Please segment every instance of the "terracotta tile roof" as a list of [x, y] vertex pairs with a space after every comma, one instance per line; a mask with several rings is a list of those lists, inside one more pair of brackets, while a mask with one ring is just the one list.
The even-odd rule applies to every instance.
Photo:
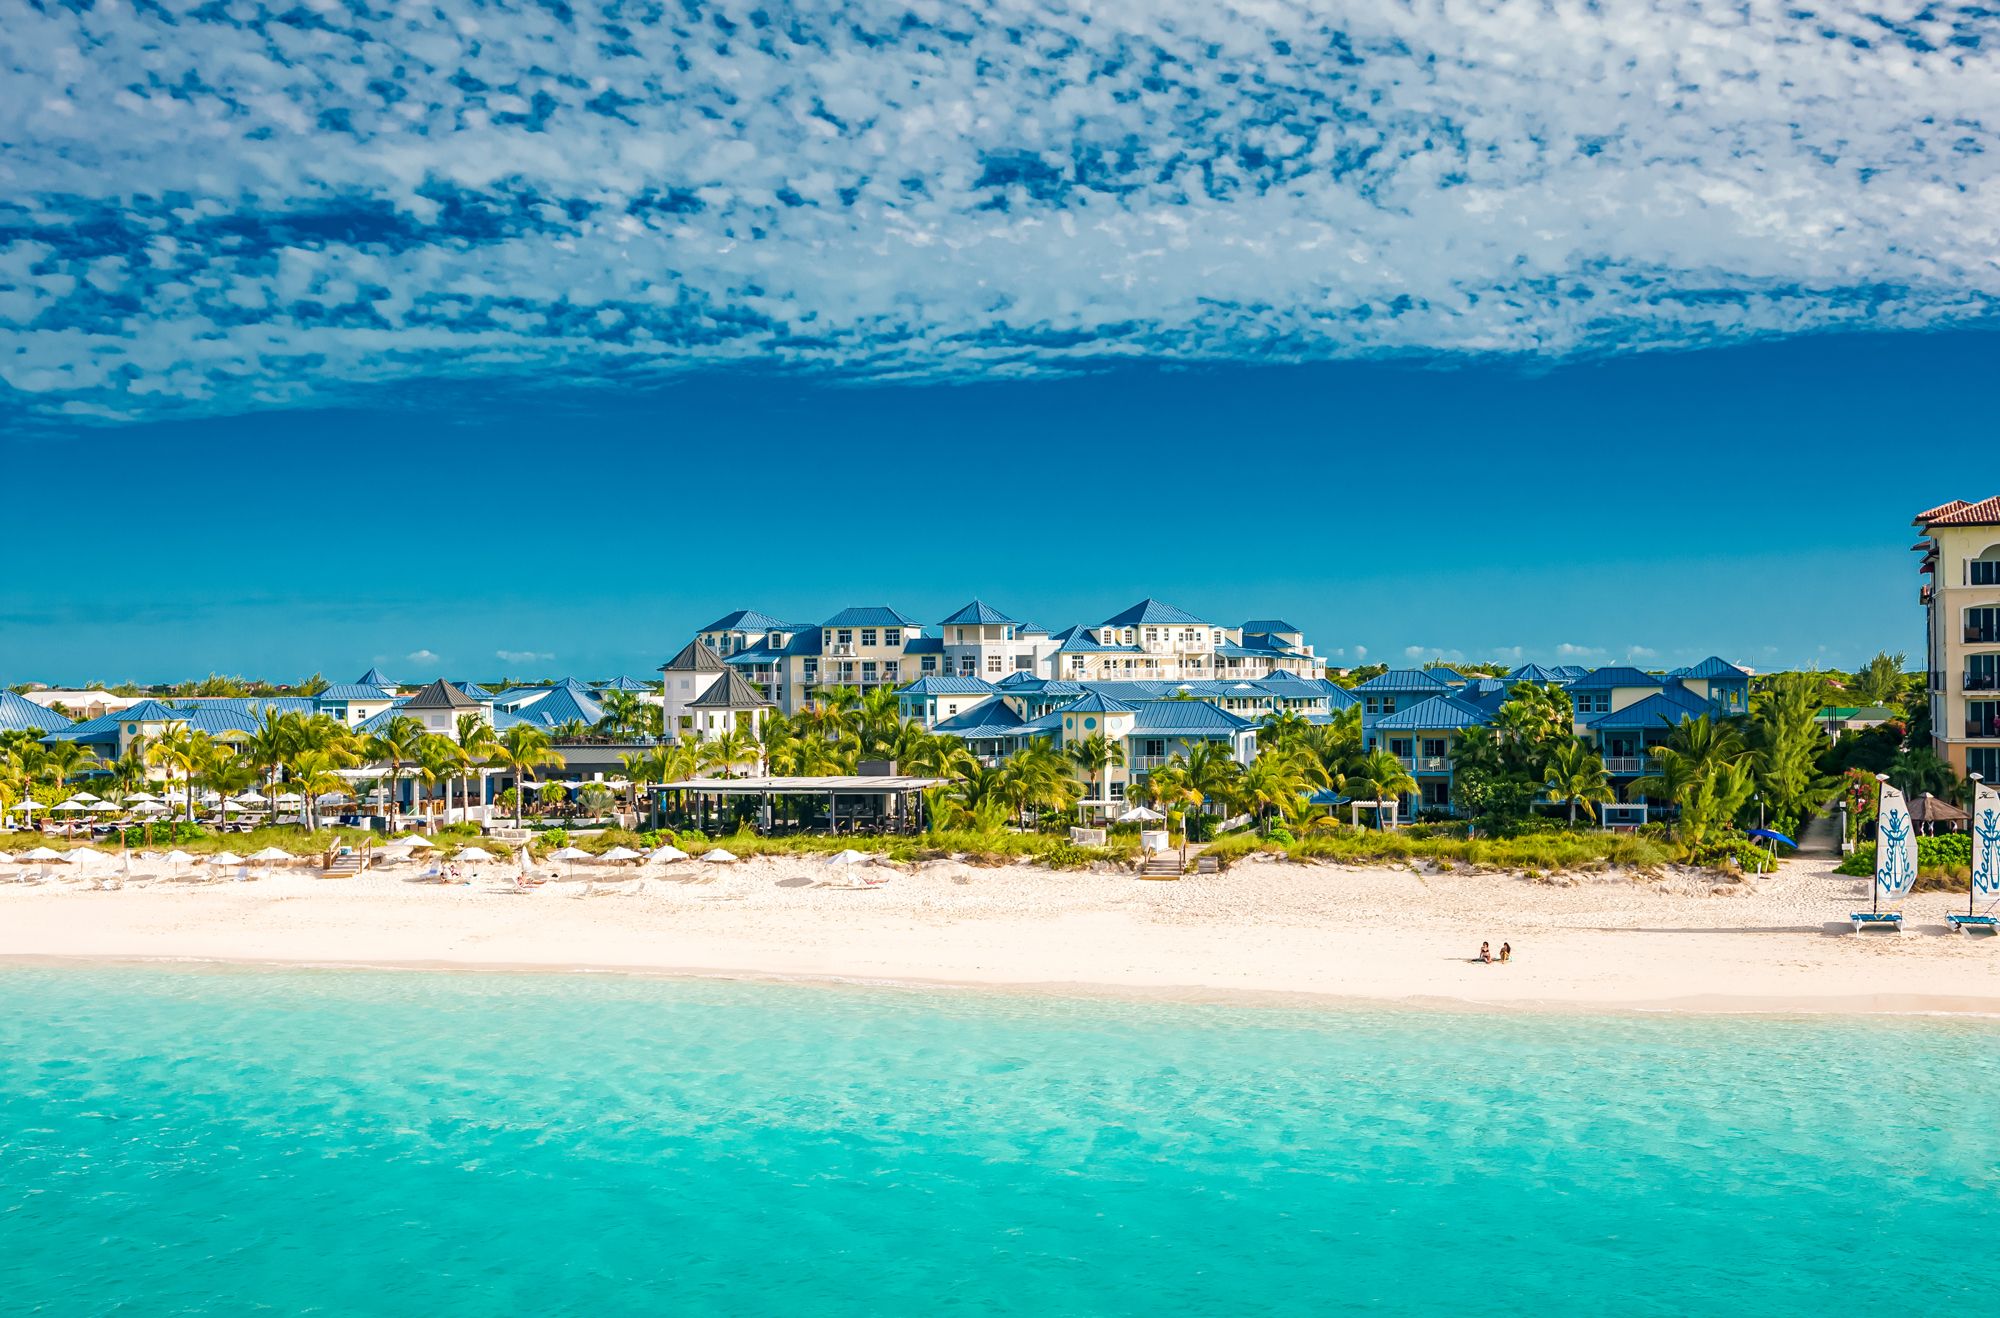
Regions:
[[1920, 516], [1919, 521], [1927, 526], [1961, 526], [2000, 525], [2000, 495], [1974, 503], [1955, 501]]

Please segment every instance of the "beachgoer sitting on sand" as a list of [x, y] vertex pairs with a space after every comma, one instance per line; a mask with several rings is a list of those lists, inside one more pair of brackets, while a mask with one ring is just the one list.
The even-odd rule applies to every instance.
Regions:
[[1503, 942], [1499, 955], [1499, 961], [1503, 964], [1509, 963], [1511, 959], [1511, 943]]
[[1490, 943], [1483, 941], [1482, 942], [1479, 952], [1478, 960], [1483, 963], [1490, 964], [1493, 960], [1490, 948]]

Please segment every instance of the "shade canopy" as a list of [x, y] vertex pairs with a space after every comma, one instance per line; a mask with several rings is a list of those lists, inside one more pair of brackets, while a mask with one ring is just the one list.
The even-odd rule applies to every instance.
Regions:
[[824, 863], [830, 866], [839, 866], [850, 865], [864, 861], [868, 857], [863, 853], [850, 848], [833, 854], [827, 857]]
[[66, 854], [48, 847], [44, 846], [35, 848], [21, 854], [21, 859], [41, 861], [67, 862]]
[[1144, 822], [1159, 821], [1165, 818], [1163, 814], [1146, 806], [1138, 806], [1127, 810], [1119, 816], [1119, 822]]
[[272, 862], [293, 859], [292, 853], [275, 846], [270, 846], [252, 854], [248, 859], [257, 862]]
[[589, 853], [572, 846], [566, 846], [549, 854], [549, 859], [567, 861], [592, 858]]
[[731, 863], [740, 859], [725, 849], [717, 848], [703, 854], [700, 858], [703, 862], [716, 863]]
[[231, 851], [226, 850], [209, 858], [211, 863], [222, 866], [239, 865], [245, 863], [244, 858]]
[[1779, 842], [1796, 850], [1798, 844], [1787, 836], [1777, 831], [1759, 828], [1746, 831], [1748, 837]]
[[688, 853], [670, 844], [664, 844], [651, 852], [646, 859], [648, 864], [663, 864], [688, 859]]
[[598, 856], [599, 861], [618, 862], [641, 859], [641, 853], [626, 847], [620, 846], [610, 849]]
[[1917, 824], [1966, 823], [1970, 817], [1966, 811], [1949, 801], [1928, 792], [1908, 800], [1908, 810], [1912, 821]]
[[471, 862], [485, 862], [494, 860], [495, 856], [481, 847], [475, 845], [465, 847], [456, 852], [453, 859]]

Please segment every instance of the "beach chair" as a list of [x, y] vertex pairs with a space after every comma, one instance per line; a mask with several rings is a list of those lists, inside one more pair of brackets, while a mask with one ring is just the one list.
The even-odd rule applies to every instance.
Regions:
[[1859, 934], [1868, 928], [1885, 929], [1900, 934], [1903, 930], [1903, 915], [1899, 912], [1858, 912], [1850, 914], [1854, 931]]
[[1957, 932], [1968, 934], [1979, 932], [1990, 934], [2000, 934], [2000, 918], [1991, 915], [1961, 914], [1953, 914], [1946, 917], [1948, 925]]

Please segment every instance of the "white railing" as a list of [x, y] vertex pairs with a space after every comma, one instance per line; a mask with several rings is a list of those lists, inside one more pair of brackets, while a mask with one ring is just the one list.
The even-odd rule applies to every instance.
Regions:
[[1604, 761], [1607, 772], [1614, 775], [1633, 774], [1641, 774], [1648, 771], [1649, 766], [1646, 757], [1615, 757], [1607, 756]]
[[851, 643], [831, 643], [824, 646], [824, 651], [827, 655], [839, 657], [844, 656], [854, 656], [857, 648]]
[[1132, 758], [1130, 764], [1135, 771], [1147, 771], [1161, 766], [1167, 763], [1171, 757], [1166, 755], [1139, 755]]

